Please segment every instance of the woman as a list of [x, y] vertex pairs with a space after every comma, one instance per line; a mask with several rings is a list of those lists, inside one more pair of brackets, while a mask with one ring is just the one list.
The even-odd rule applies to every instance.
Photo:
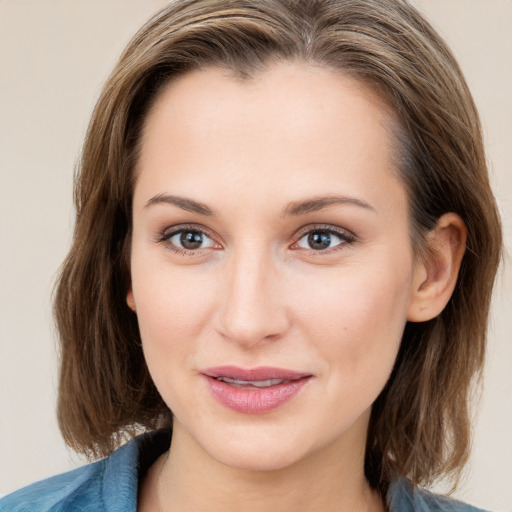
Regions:
[[[468, 398], [470, 386], [482, 365], [489, 300], [501, 248], [500, 221], [488, 182], [478, 118], [460, 70], [443, 42], [408, 3], [393, 1], [205, 1], [174, 2], [142, 28], [124, 52], [97, 104], [85, 143], [76, 190], [77, 218], [74, 242], [60, 278], [55, 305], [62, 346], [59, 419], [64, 438], [76, 450], [105, 460], [21, 490], [0, 502], [0, 510], [370, 510], [475, 510], [418, 490], [440, 476], [457, 476], [467, 457], [469, 440]], [[144, 429], [149, 433], [118, 446]]]

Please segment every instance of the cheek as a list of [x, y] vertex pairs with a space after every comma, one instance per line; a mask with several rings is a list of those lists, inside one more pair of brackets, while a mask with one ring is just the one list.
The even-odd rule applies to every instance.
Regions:
[[402, 267], [385, 265], [368, 268], [345, 268], [316, 285], [307, 295], [297, 293], [295, 297], [303, 297], [303, 302], [296, 307], [303, 312], [304, 324], [308, 330], [308, 338], [317, 340], [317, 349], [332, 366], [343, 366], [343, 371], [351, 375], [352, 379], [366, 378], [366, 375], [382, 373], [385, 379], [390, 372], [397, 354], [406, 320], [411, 275], [406, 264]]
[[139, 267], [139, 271], [132, 272], [133, 290], [136, 303], [138, 321], [145, 360], [152, 378], [164, 401], [173, 412], [182, 410], [184, 398], [193, 401], [193, 397], [183, 394], [183, 389], [191, 389], [190, 384], [196, 377], [194, 362], [195, 355], [200, 349], [200, 340], [205, 338], [204, 333], [212, 311], [212, 304], [215, 294], [211, 293], [211, 282], [207, 284], [198, 273], [175, 268], [171, 270], [169, 265], [147, 266]]
[[134, 257], [132, 264], [132, 283], [140, 332], [146, 354], [150, 358], [154, 352], [156, 357], [165, 357], [171, 353], [175, 356], [186, 349], [190, 350], [205, 327], [212, 313], [214, 297], [211, 280], [191, 268], [179, 269], [171, 267], [168, 263], [148, 265], [137, 265], [137, 261]]

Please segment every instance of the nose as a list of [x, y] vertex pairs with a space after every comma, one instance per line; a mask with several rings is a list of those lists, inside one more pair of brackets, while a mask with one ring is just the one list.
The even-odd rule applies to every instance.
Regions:
[[231, 262], [227, 265], [226, 272], [227, 278], [221, 294], [222, 298], [218, 313], [217, 329], [220, 334], [233, 342], [245, 347], [251, 347], [265, 341], [275, 340], [282, 336], [289, 327], [289, 323], [283, 286], [283, 279], [275, 264], [273, 264], [269, 255], [250, 253], [245, 252], [234, 255]]

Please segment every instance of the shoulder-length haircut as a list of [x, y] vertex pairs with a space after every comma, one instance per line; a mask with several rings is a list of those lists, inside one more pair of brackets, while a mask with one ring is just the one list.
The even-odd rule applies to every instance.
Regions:
[[129, 256], [134, 169], [145, 116], [160, 90], [178, 74], [214, 65], [231, 71], [242, 80], [253, 76], [272, 61], [299, 60], [325, 66], [358, 79], [377, 89], [399, 122], [392, 135], [398, 149], [397, 171], [409, 195], [412, 246], [421, 253], [426, 234], [435, 227], [437, 219], [446, 212], [455, 212], [463, 218], [468, 228], [467, 246], [455, 291], [445, 310], [432, 321], [407, 324], [394, 370], [386, 386], [372, 407], [364, 469], [372, 487], [384, 489], [394, 477], [406, 477], [416, 484], [428, 484], [440, 476], [457, 476], [468, 456], [470, 427], [469, 407], [473, 386], [483, 366], [487, 322], [491, 293], [501, 253], [501, 227], [495, 201], [490, 188], [478, 114], [458, 64], [444, 42], [414, 7], [402, 0], [176, 0], [150, 20], [129, 43], [103, 89], [91, 119], [77, 171], [75, 197], [77, 215], [73, 243], [58, 280], [55, 297], [55, 312], [61, 345], [61, 362], [58, 413], [60, 428], [68, 445], [93, 457], [108, 455], [122, 440], [138, 431], [172, 425], [172, 415], [153, 385], [144, 360], [136, 317], [125, 302], [130, 279]]

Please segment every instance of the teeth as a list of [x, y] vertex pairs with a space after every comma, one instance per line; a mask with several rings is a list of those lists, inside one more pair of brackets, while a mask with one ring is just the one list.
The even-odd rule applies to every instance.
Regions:
[[218, 377], [218, 380], [223, 381], [230, 384], [233, 384], [237, 387], [248, 386], [252, 386], [262, 388], [276, 385], [289, 382], [289, 381], [282, 379], [270, 379], [259, 381], [249, 381], [224, 377]]
[[252, 385], [258, 387], [266, 387], [283, 383], [285, 381], [281, 379], [267, 379], [269, 380], [259, 381], [254, 381], [253, 380]]

